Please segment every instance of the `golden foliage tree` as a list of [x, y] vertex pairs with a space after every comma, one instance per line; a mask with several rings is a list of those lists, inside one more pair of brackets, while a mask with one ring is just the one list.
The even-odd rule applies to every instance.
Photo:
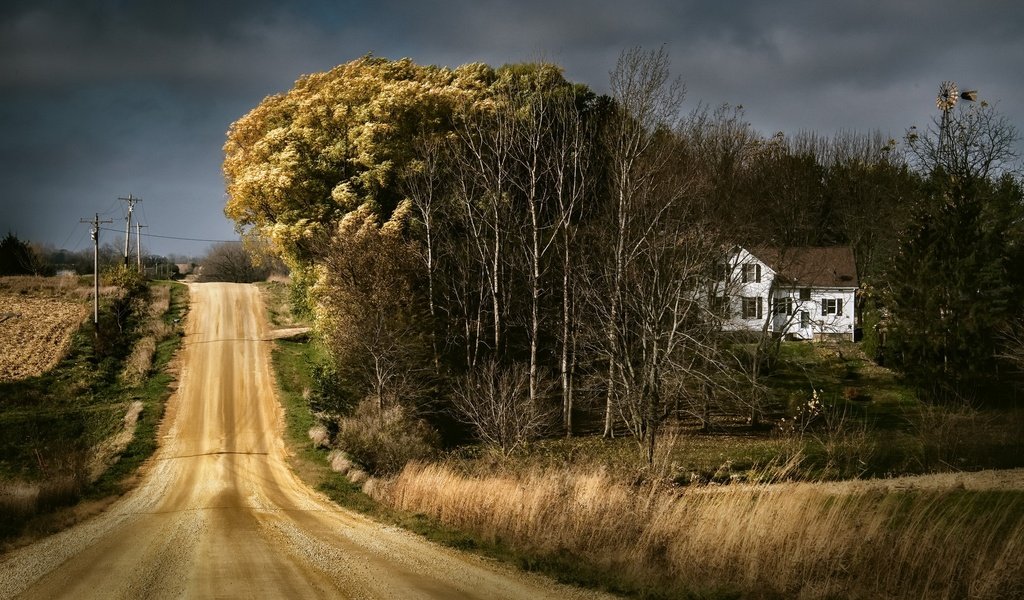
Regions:
[[417, 65], [407, 59], [394, 61], [366, 56], [324, 72], [301, 77], [290, 91], [269, 97], [231, 126], [225, 146], [224, 172], [228, 198], [225, 212], [243, 233], [268, 239], [292, 268], [308, 267], [344, 215], [364, 204], [386, 220], [402, 200], [396, 180], [413, 157], [412, 139], [422, 130], [447, 131], [456, 105], [481, 98], [495, 74], [488, 66], [472, 64], [454, 69]]

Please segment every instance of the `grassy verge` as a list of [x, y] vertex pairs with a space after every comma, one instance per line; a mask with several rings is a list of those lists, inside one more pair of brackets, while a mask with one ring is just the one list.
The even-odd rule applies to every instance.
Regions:
[[[99, 334], [88, 321], [74, 334], [68, 354], [51, 370], [36, 377], [0, 384], [0, 527], [0, 541], [49, 533], [68, 523], [57, 512], [82, 500], [96, 500], [123, 492], [136, 469], [157, 448], [156, 432], [173, 379], [167, 367], [181, 339], [180, 323], [188, 307], [187, 287], [173, 282], [153, 282], [150, 289], [166, 300], [156, 315], [144, 311], [117, 324], [108, 313], [102, 314]], [[150, 331], [163, 332], [152, 340], [152, 362], [132, 384], [122, 377], [132, 347]], [[138, 412], [133, 434], [103, 457], [98, 449], [126, 430], [125, 414]]]
[[153, 285], [165, 285], [169, 287], [170, 299], [168, 309], [159, 317], [163, 323], [173, 328], [172, 333], [157, 343], [149, 376], [130, 393], [131, 400], [142, 401], [143, 408], [136, 425], [135, 434], [115, 464], [108, 468], [88, 491], [90, 497], [123, 493], [126, 479], [137, 470], [139, 466], [155, 452], [158, 446], [158, 431], [167, 401], [173, 391], [172, 385], [176, 380], [176, 374], [171, 372], [171, 362], [180, 345], [184, 330], [177, 326], [183, 322], [188, 309], [188, 287], [182, 284], [171, 282], [160, 282]]

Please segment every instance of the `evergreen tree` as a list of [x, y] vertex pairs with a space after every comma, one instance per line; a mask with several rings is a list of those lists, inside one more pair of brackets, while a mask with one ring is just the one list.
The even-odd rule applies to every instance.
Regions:
[[7, 275], [23, 275], [34, 274], [38, 262], [34, 252], [27, 242], [19, 239], [15, 234], [8, 232], [7, 236], [0, 240], [0, 276]]
[[991, 390], [999, 378], [999, 333], [1021, 308], [1020, 245], [1021, 189], [1010, 177], [995, 185], [987, 180], [952, 181], [941, 171], [931, 178], [928, 196], [919, 207], [901, 241], [887, 278], [889, 284], [886, 304], [891, 317], [888, 329], [887, 357], [930, 399], [969, 399], [973, 394]]

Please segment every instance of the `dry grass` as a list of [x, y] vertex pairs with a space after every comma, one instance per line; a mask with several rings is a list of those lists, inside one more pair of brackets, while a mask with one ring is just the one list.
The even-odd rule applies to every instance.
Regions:
[[150, 286], [150, 300], [148, 316], [153, 319], [160, 320], [170, 307], [171, 296], [170, 287], [159, 285]]
[[156, 349], [157, 341], [153, 336], [146, 336], [139, 339], [133, 347], [130, 356], [126, 359], [122, 375], [122, 380], [127, 384], [131, 386], [141, 385], [145, 380], [149, 373], [153, 360]]
[[328, 448], [330, 445], [330, 435], [326, 426], [322, 424], [317, 424], [309, 429], [308, 436], [314, 447], [321, 448]]
[[429, 515], [444, 524], [535, 557], [572, 557], [593, 571], [616, 574], [617, 584], [637, 591], [670, 595], [707, 591], [740, 592], [744, 597], [843, 598], [1024, 598], [1024, 494], [1018, 492], [974, 492], [944, 489], [894, 493], [877, 490], [844, 490], [813, 483], [695, 487], [682, 491], [657, 484], [629, 487], [600, 471], [551, 470], [516, 476], [465, 476], [439, 464], [413, 464], [388, 483], [377, 482], [366, 491], [396, 509]]
[[157, 344], [166, 339], [176, 331], [176, 325], [164, 321], [163, 316], [168, 310], [170, 306], [170, 288], [166, 286], [150, 286], [151, 293], [145, 315], [146, 321], [143, 329], [147, 334], [138, 339], [125, 362], [121, 377], [124, 382], [131, 386], [141, 385], [146, 379], [152, 366]]
[[76, 500], [81, 492], [84, 482], [79, 478], [72, 475], [59, 475], [40, 482], [32, 482], [16, 481], [0, 482], [0, 511], [7, 515], [14, 515], [26, 519], [36, 514], [41, 510], [66, 505]]
[[80, 297], [79, 290], [83, 289], [91, 293], [91, 285], [83, 285], [79, 277], [75, 276], [44, 277], [38, 276], [7, 276], [0, 278], [0, 293], [16, 295], [39, 297], [56, 297], [68, 299], [75, 297]]

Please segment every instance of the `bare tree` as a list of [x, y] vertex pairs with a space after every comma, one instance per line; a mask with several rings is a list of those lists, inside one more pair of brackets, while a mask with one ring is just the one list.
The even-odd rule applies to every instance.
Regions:
[[[637, 229], [636, 222], [651, 215], [639, 215], [638, 207], [643, 203], [653, 201], [652, 192], [661, 183], [656, 179], [671, 156], [671, 146], [659, 143], [659, 134], [677, 129], [680, 108], [685, 90], [680, 80], [671, 78], [667, 51], [663, 48], [657, 51], [646, 52], [639, 48], [632, 48], [620, 54], [616, 67], [611, 73], [610, 84], [615, 111], [605, 132], [609, 158], [610, 189], [614, 206], [610, 226], [612, 252], [605, 274], [608, 304], [606, 318], [608, 373], [604, 433], [606, 437], [613, 435], [613, 408], [623, 359], [616, 335], [620, 325], [626, 271], [637, 252], [637, 239], [631, 237]], [[661, 198], [662, 204], [667, 205], [672, 198]]]
[[467, 107], [457, 129], [457, 148], [455, 168], [455, 192], [462, 210], [462, 218], [479, 261], [491, 305], [492, 337], [492, 352], [501, 353], [507, 306], [505, 302], [506, 294], [508, 235], [517, 229], [509, 224], [517, 216], [511, 205], [512, 145], [515, 125], [513, 113], [490, 105]]
[[1020, 166], [1016, 162], [1019, 156], [1016, 146], [1019, 136], [1016, 129], [1006, 116], [997, 112], [994, 106], [983, 101], [967, 106], [962, 102], [959, 108], [946, 112], [948, 116], [944, 123], [942, 117], [936, 116], [930, 126], [922, 133], [915, 126], [908, 130], [905, 139], [912, 159], [922, 172], [931, 173], [940, 169], [946, 174], [962, 181], [994, 178], [1005, 172], [1017, 172]]
[[443, 207], [450, 175], [448, 171], [450, 159], [449, 146], [441, 135], [422, 132], [412, 144], [417, 156], [407, 167], [403, 179], [405, 189], [415, 208], [423, 228], [424, 243], [423, 258], [428, 283], [427, 298], [431, 323], [430, 334], [435, 374], [440, 372], [440, 351], [437, 332], [439, 317], [436, 298], [436, 282], [438, 263], [439, 230], [446, 216]]
[[201, 263], [202, 269], [201, 281], [221, 281], [241, 283], [247, 283], [264, 280], [270, 273], [270, 266], [259, 266], [255, 264], [251, 255], [247, 252], [242, 243], [228, 242], [221, 242], [213, 245]]
[[561, 383], [563, 425], [567, 436], [572, 436], [573, 430], [574, 382], [577, 360], [577, 326], [576, 321], [580, 294], [578, 288], [579, 275], [574, 261], [577, 257], [574, 249], [579, 229], [578, 221], [584, 210], [584, 200], [594, 187], [591, 178], [591, 160], [593, 137], [593, 129], [586, 120], [574, 98], [563, 98], [556, 108], [561, 126], [555, 135], [552, 156], [552, 171], [557, 208], [557, 231], [561, 252], [561, 324], [559, 338], [559, 368]]
[[452, 403], [456, 418], [472, 427], [481, 441], [497, 447], [504, 456], [508, 456], [537, 436], [546, 428], [549, 416], [540, 406], [529, 399], [529, 371], [521, 365], [502, 367], [494, 360], [488, 360], [481, 367], [465, 376], [452, 395]]

